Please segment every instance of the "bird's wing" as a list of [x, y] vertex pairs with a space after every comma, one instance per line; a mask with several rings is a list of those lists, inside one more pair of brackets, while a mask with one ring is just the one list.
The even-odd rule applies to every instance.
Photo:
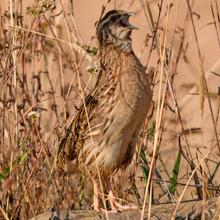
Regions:
[[98, 102], [92, 95], [88, 95], [86, 99], [85, 100], [85, 106], [83, 103], [81, 106], [75, 117], [70, 125], [67, 130], [59, 145], [58, 149], [57, 158], [57, 167], [62, 170], [66, 161], [70, 161], [75, 159], [76, 157], [76, 144], [80, 144], [80, 142], [82, 142], [84, 130], [87, 129], [88, 125], [87, 121], [87, 115], [90, 119], [91, 114], [90, 114], [98, 103]]
[[57, 167], [61, 169], [66, 161], [70, 161], [76, 159], [77, 151], [80, 150], [83, 144], [84, 140], [91, 137], [99, 134], [102, 129], [102, 127], [105, 123], [108, 115], [111, 110], [113, 105], [111, 102], [113, 96], [112, 95], [116, 87], [116, 83], [110, 83], [110, 80], [103, 75], [102, 71], [99, 71], [98, 78], [96, 84], [91, 94], [87, 96], [85, 100], [85, 104], [83, 103], [69, 127], [64, 137], [61, 141], [58, 149], [57, 160]]

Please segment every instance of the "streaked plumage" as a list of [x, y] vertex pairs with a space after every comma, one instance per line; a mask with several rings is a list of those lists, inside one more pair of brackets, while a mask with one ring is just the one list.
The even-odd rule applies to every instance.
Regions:
[[[131, 45], [131, 31], [136, 28], [130, 24], [128, 20], [132, 13], [116, 10], [112, 10], [105, 15], [99, 22], [97, 28], [97, 37], [99, 42], [100, 62], [100, 69], [96, 84], [92, 92], [85, 100], [86, 110], [83, 104], [69, 128], [59, 147], [57, 162], [59, 167], [63, 167], [66, 160], [72, 160], [76, 158], [82, 171], [89, 175], [96, 185], [98, 177], [98, 168], [103, 182], [119, 169], [127, 167], [133, 158], [135, 147], [141, 127], [142, 127], [151, 103], [152, 95], [148, 78], [143, 67], [133, 52]], [[96, 210], [100, 207], [94, 207]], [[110, 207], [113, 209], [117, 207]]]

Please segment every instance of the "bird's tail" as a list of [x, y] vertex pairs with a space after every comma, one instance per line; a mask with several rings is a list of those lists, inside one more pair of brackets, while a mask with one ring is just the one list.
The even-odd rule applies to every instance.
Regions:
[[62, 139], [58, 147], [56, 162], [56, 167], [58, 172], [61, 171], [65, 171], [66, 164], [71, 161], [73, 161], [76, 157], [75, 146], [74, 139], [74, 135], [72, 131], [73, 127], [72, 122], [68, 129], [65, 135]]

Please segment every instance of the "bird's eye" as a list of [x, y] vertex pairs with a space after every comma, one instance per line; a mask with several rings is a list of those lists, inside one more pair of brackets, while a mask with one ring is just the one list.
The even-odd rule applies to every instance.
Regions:
[[126, 16], [127, 17], [123, 17], [120, 21], [121, 26], [126, 27], [128, 24], [128, 17]]
[[121, 24], [123, 27], [127, 27], [128, 22], [124, 20], [122, 20]]

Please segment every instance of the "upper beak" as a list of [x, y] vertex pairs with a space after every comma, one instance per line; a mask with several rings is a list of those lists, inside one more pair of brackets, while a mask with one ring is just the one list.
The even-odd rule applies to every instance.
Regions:
[[128, 16], [132, 16], [137, 14], [134, 12], [129, 12], [128, 13], [127, 12]]

